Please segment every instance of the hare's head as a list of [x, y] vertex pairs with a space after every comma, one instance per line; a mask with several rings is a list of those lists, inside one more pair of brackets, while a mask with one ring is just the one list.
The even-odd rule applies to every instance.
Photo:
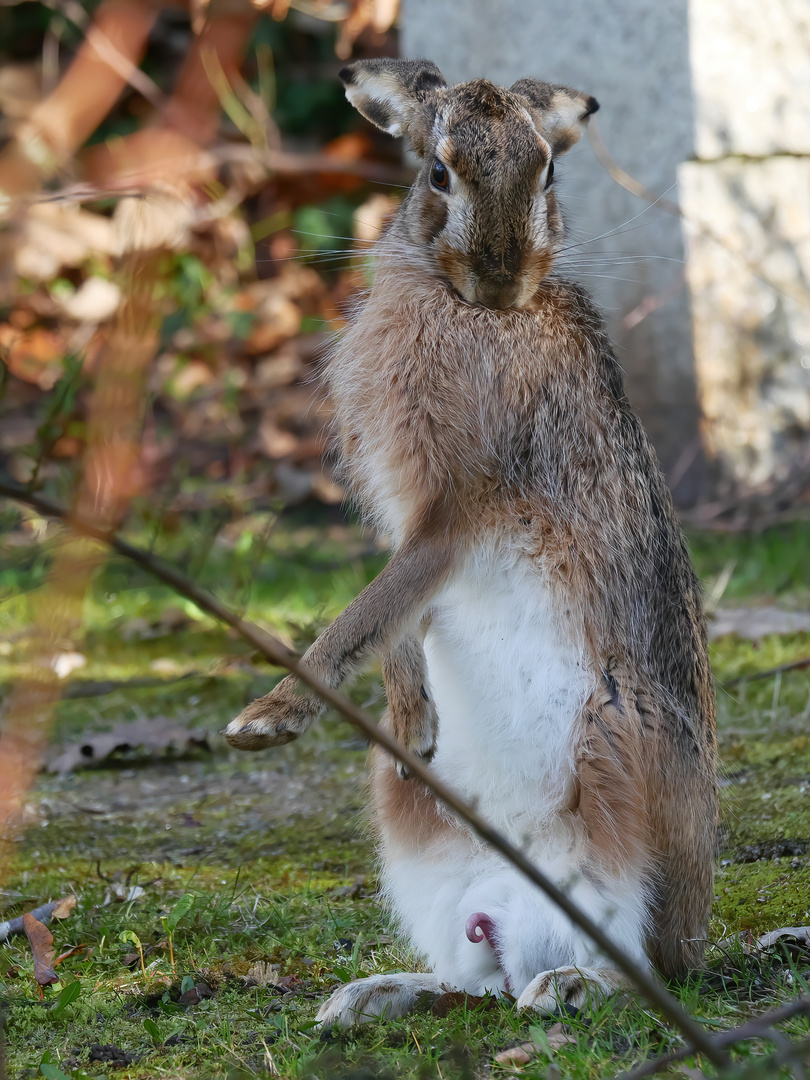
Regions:
[[562, 234], [562, 222], [553, 189], [554, 159], [578, 141], [590, 116], [599, 106], [594, 98], [570, 89], [524, 77], [507, 90], [481, 79], [450, 87], [432, 62], [380, 59], [356, 62], [340, 71], [348, 99], [368, 120], [391, 134], [408, 138], [422, 165], [399, 218], [398, 231], [423, 252], [427, 270], [447, 280], [465, 301], [497, 309], [525, 307], [550, 271]]

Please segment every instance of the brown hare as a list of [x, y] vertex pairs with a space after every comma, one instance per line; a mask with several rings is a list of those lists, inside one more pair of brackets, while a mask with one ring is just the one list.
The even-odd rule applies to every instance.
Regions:
[[[711, 899], [716, 816], [714, 707], [700, 592], [658, 463], [623, 390], [621, 373], [599, 315], [583, 288], [553, 272], [564, 234], [553, 181], [554, 160], [577, 141], [598, 103], [585, 94], [525, 77], [506, 90], [482, 79], [449, 87], [435, 65], [425, 61], [369, 60], [341, 71], [349, 101], [374, 124], [409, 140], [422, 165], [395, 221], [378, 245], [374, 284], [327, 366], [346, 478], [369, 520], [394, 540], [387, 567], [313, 644], [304, 661], [335, 688], [372, 652], [381, 654], [391, 730], [536, 862], [637, 961], [672, 976], [700, 963]], [[519, 1006], [551, 1011], [561, 1001], [578, 1007], [616, 989], [622, 978], [552, 903], [380, 752], [372, 759], [372, 791], [385, 897], [415, 951], [426, 959], [430, 972], [372, 976], [343, 986], [323, 1005], [319, 1020], [344, 1024], [407, 1011], [421, 994], [449, 989], [512, 993]], [[286, 743], [304, 733], [323, 709], [288, 676], [272, 693], [252, 703], [225, 731], [230, 744], [249, 750]]]

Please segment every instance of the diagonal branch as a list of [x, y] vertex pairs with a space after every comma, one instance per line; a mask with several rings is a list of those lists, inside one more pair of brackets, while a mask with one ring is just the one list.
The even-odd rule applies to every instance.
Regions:
[[794, 661], [748, 674], [743, 674], [728, 680], [721, 684], [724, 689], [729, 689], [743, 683], [760, 680], [779, 675], [786, 672], [801, 670], [810, 667], [810, 657], [806, 657]]
[[[801, 1014], [810, 1016], [810, 998], [802, 997], [735, 1028], [710, 1037], [710, 1041], [718, 1048], [722, 1050], [738, 1042], [756, 1038], [772, 1038], [771, 1030], [776, 1024]], [[694, 1054], [696, 1049], [692, 1044], [663, 1055], [650, 1059], [628, 1073], [621, 1074], [618, 1080], [642, 1080]], [[801, 1054], [806, 1047], [805, 1043], [793, 1044], [778, 1055], [781, 1061], [788, 1060], [790, 1056]]]
[[444, 805], [469, 825], [471, 829], [546, 894], [597, 946], [627, 977], [630, 982], [681, 1032], [694, 1048], [720, 1067], [727, 1059], [725, 1051], [650, 973], [642, 968], [611, 940], [605, 931], [574, 903], [569, 896], [451, 789], [441, 782], [423, 762], [376, 725], [372, 718], [341, 693], [334, 691], [302, 664], [296, 654], [258, 626], [242, 619], [184, 574], [159, 558], [121, 539], [115, 531], [106, 530], [29, 490], [9, 478], [0, 478], [0, 494], [32, 507], [45, 516], [65, 521], [76, 532], [106, 544], [191, 600], [201, 609], [230, 626], [268, 660], [292, 672], [346, 719], [408, 768], [412, 775], [422, 781]]

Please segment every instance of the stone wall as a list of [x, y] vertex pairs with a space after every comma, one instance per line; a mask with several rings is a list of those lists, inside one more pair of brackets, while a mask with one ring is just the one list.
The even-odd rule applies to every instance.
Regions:
[[679, 168], [679, 184], [687, 234], [687, 274], [693, 308], [693, 344], [706, 451], [717, 465], [720, 487], [756, 487], [783, 480], [810, 464], [810, 4], [805, 0], [692, 0], [690, 15], [690, 48], [694, 98], [695, 158]]
[[629, 392], [652, 435], [681, 502], [734, 485], [747, 488], [785, 473], [810, 447], [810, 249], [810, 4], [805, 0], [621, 0], [611, 4], [580, 0], [402, 0], [402, 55], [433, 58], [451, 82], [484, 75], [506, 85], [529, 74], [593, 93], [603, 106], [596, 118], [603, 141], [618, 164], [643, 185], [680, 203], [684, 218], [650, 206], [615, 183], [583, 141], [559, 164], [559, 191], [576, 241], [565, 269], [588, 285], [604, 309], [626, 373]]

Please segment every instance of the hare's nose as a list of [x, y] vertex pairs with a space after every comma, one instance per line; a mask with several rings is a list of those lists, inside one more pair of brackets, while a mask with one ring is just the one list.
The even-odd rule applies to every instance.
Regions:
[[520, 282], [514, 278], [495, 275], [478, 278], [475, 288], [475, 302], [490, 309], [503, 310], [512, 307], [518, 298], [520, 291]]

